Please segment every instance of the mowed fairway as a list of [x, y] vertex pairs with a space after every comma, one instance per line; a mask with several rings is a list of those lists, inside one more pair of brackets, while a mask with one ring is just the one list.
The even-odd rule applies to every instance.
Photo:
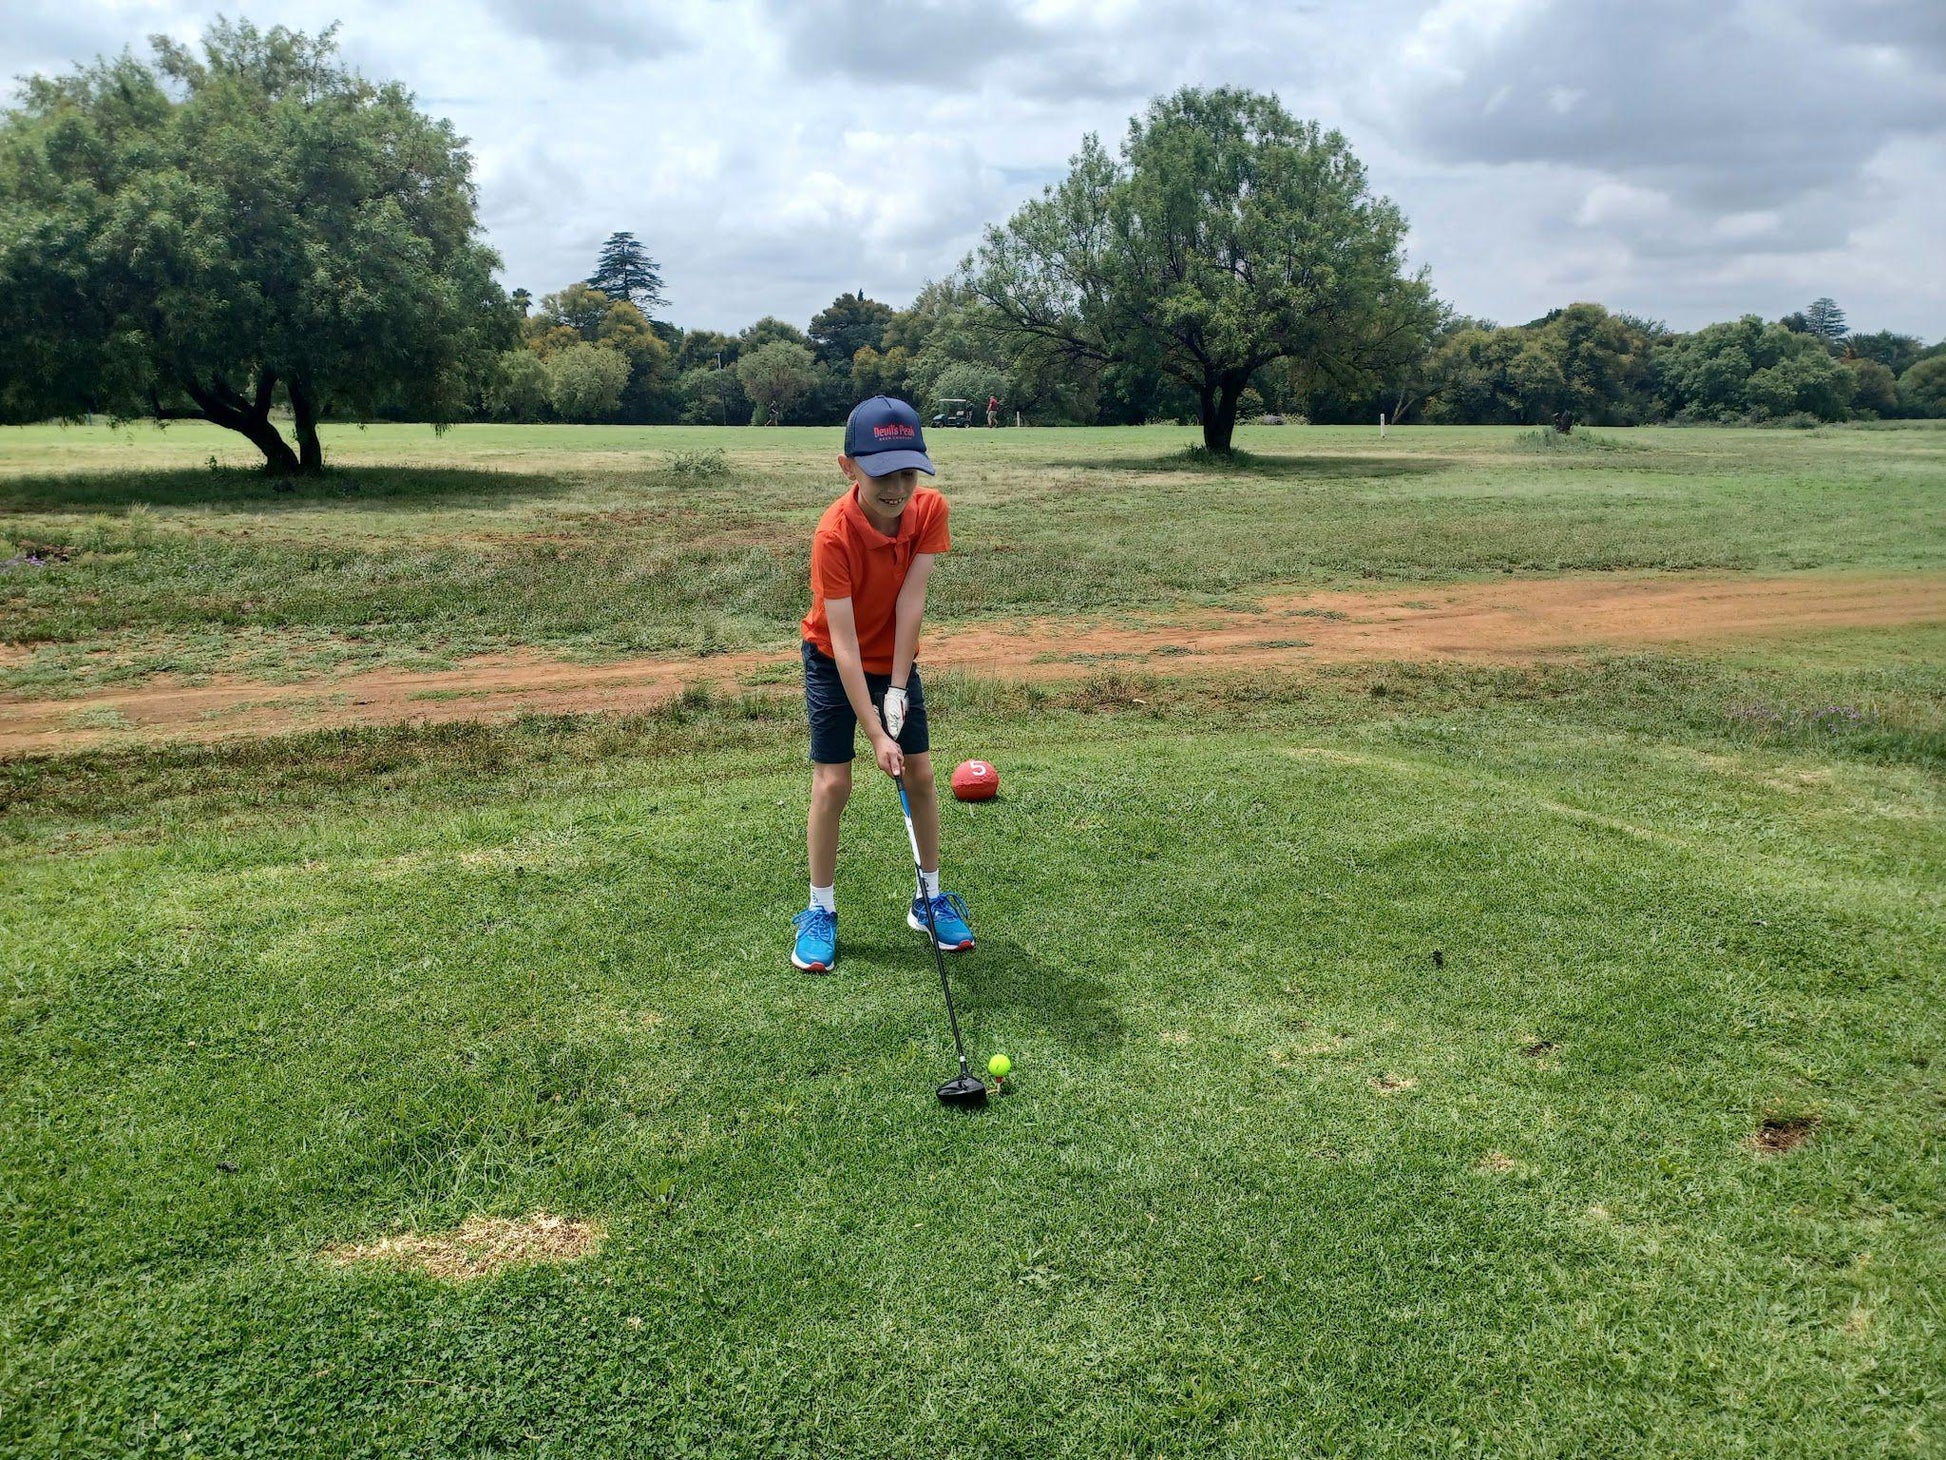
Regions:
[[[631, 714], [358, 727], [203, 742], [79, 718], [72, 750], [4, 761], [0, 1063], [0, 1450], [27, 1455], [1931, 1455], [1942, 1445], [1946, 971], [1946, 628], [1923, 606], [1945, 567], [1946, 431], [1618, 431], [1566, 449], [1503, 430], [1252, 432], [1244, 469], [1211, 472], [1175, 455], [1191, 433], [1152, 429], [945, 435], [937, 445], [958, 539], [934, 581], [941, 631], [1002, 634], [1023, 623], [1188, 636], [1203, 619], [1346, 590], [1439, 595], [1594, 574], [1659, 584], [1870, 579], [1883, 615], [1648, 645], [1566, 641], [1500, 658], [1243, 657], [1165, 642], [996, 678], [967, 668], [929, 680], [938, 758], [995, 760], [1001, 799], [946, 811], [946, 883], [967, 896], [982, 946], [952, 966], [971, 1046], [1013, 1058], [1013, 1090], [970, 1118], [934, 1103], [951, 1051], [931, 960], [902, 922], [910, 865], [893, 792], [861, 767], [840, 869], [841, 963], [823, 980], [787, 968], [788, 915], [802, 902], [802, 711], [777, 675], [747, 670]], [[344, 473], [291, 493], [201, 462], [215, 436], [0, 431], [0, 524], [18, 561], [0, 579], [15, 703], [197, 684], [338, 685], [354, 671], [466, 672], [469, 654], [595, 664], [634, 654], [785, 662], [835, 433], [391, 428], [331, 440]], [[543, 1214], [590, 1224], [582, 1256], [446, 1277], [347, 1249]], [[1323, 644], [1331, 608], [1286, 631]], [[722, 447], [722, 473], [673, 458]]]

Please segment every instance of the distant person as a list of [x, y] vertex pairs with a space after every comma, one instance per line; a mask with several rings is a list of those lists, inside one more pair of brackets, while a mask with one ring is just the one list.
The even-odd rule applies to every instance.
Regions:
[[998, 426], [999, 402], [997, 396], [990, 395], [987, 405], [987, 426], [992, 429]]
[[[795, 917], [794, 967], [824, 973], [835, 967], [837, 925], [835, 879], [841, 816], [850, 795], [856, 730], [862, 723], [877, 764], [888, 776], [903, 777], [920, 851], [920, 874], [941, 949], [962, 950], [975, 946], [963, 901], [940, 887], [940, 826], [924, 697], [916, 660], [927, 586], [936, 555], [949, 550], [948, 505], [941, 492], [918, 484], [919, 473], [934, 474], [915, 410], [905, 402], [879, 395], [858, 405], [850, 414], [838, 463], [851, 485], [823, 514], [815, 530], [810, 561], [812, 604], [800, 627], [813, 778], [807, 829], [810, 905]], [[924, 933], [927, 909], [916, 894], [908, 910], [908, 926]]]

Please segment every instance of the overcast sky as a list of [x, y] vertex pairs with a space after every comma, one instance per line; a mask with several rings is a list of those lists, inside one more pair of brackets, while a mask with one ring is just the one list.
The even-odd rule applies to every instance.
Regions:
[[[368, 76], [400, 79], [472, 140], [484, 227], [505, 261], [504, 282], [542, 293], [586, 275], [606, 234], [633, 230], [663, 266], [673, 322], [734, 330], [769, 312], [798, 323], [850, 289], [902, 306], [926, 279], [950, 272], [988, 224], [1059, 176], [1086, 131], [1117, 142], [1148, 98], [1188, 83], [1274, 90], [1292, 111], [1338, 127], [1412, 224], [1411, 251], [1458, 310], [1514, 324], [1583, 298], [1690, 327], [1752, 311], [1771, 318], [1829, 293], [1858, 329], [1895, 328], [1937, 340], [1946, 325], [1946, 0], [1322, 0], [1174, 3], [1109, 0], [694, 0], [634, 4], [597, 0], [330, 0], [317, 6], [262, 0], [239, 13], [311, 31], [339, 19], [345, 54]], [[191, 41], [221, 7], [176, 0], [6, 0], [0, 74], [57, 70], [163, 32]]]

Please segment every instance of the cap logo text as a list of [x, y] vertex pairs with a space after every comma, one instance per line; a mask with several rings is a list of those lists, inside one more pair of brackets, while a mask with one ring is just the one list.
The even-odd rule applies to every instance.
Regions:
[[899, 438], [911, 438], [915, 436], [915, 428], [910, 425], [895, 422], [881, 425], [875, 425], [872, 429], [874, 439]]

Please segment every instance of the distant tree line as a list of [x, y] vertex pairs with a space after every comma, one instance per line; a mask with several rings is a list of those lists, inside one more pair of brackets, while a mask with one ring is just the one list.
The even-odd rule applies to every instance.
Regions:
[[1751, 314], [1689, 333], [1674, 333], [1656, 321], [1610, 312], [1598, 304], [1578, 303], [1521, 326], [1501, 328], [1480, 321], [1450, 320], [1409, 379], [1398, 401], [1428, 421], [1473, 424], [1542, 422], [1567, 412], [1580, 422], [1617, 425], [1653, 423], [1803, 423], [1946, 415], [1946, 340], [1926, 348], [1918, 338], [1885, 331], [1852, 336], [1844, 326], [1842, 311], [1828, 297], [1775, 323]]
[[[1142, 359], [1087, 360], [1021, 350], [966, 282], [933, 282], [903, 311], [855, 293], [839, 296], [803, 330], [770, 316], [733, 335], [648, 321], [635, 306], [578, 283], [544, 299], [523, 325], [524, 346], [502, 356], [500, 381], [484, 397], [484, 414], [500, 419], [814, 425], [841, 423], [855, 401], [877, 393], [896, 395], [931, 413], [945, 401], [1001, 399], [1007, 415], [1036, 424], [1114, 424], [1201, 420], [1198, 389]], [[1806, 325], [1824, 301], [1768, 324], [1754, 314], [1681, 334], [1656, 321], [1579, 302], [1517, 327], [1446, 314], [1400, 359], [1350, 380], [1315, 362], [1286, 360], [1248, 372], [1237, 394], [1238, 417], [1315, 421], [1463, 424], [1541, 424], [1566, 414], [1582, 424], [1789, 424], [1946, 416], [1946, 345], [1884, 330], [1864, 335]]]

